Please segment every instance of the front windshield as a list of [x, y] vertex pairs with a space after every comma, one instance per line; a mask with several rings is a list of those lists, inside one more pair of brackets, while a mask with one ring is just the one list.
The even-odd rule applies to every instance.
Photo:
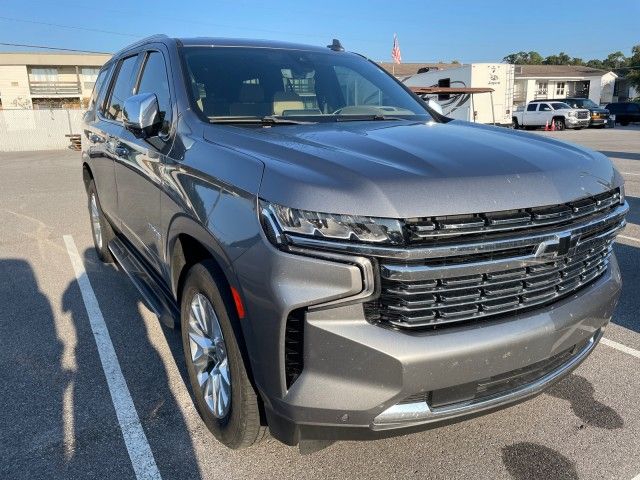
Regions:
[[351, 120], [378, 118], [402, 118], [420, 120], [427, 120], [431, 118], [423, 105], [409, 94], [380, 68], [358, 55], [347, 53], [244, 47], [184, 47], [184, 56], [194, 104], [210, 122], [256, 119], [273, 116], [279, 118], [318, 121], [336, 121], [347, 118]]
[[571, 109], [572, 107], [565, 103], [561, 102], [555, 102], [551, 104], [554, 110]]
[[590, 99], [586, 99], [579, 103], [578, 105], [583, 107], [586, 108], [598, 108], [598, 105]]

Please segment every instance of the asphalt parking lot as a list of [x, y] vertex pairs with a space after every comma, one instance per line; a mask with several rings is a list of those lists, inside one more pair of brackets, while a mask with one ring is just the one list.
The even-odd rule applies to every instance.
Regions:
[[[338, 442], [307, 456], [270, 438], [252, 449], [236, 452], [220, 446], [201, 423], [185, 384], [179, 332], [166, 329], [147, 308], [122, 271], [98, 261], [93, 248], [80, 167], [80, 154], [72, 151], [0, 153], [0, 431], [0, 478], [14, 479], [65, 478], [143, 478], [154, 471], [164, 478], [268, 478], [289, 479], [343, 478], [352, 479], [390, 478], [637, 479], [640, 474], [640, 159], [640, 127], [609, 129], [535, 133], [589, 146], [610, 156], [626, 180], [626, 192], [631, 208], [627, 226], [615, 247], [625, 282], [622, 298], [602, 344], [580, 368], [545, 394], [523, 404], [473, 420], [417, 434], [372, 442]], [[110, 378], [123, 378], [129, 395], [114, 407]], [[146, 444], [156, 469], [139, 466], [145, 457], [134, 447]], [[124, 442], [141, 425], [145, 442]], [[97, 348], [111, 343], [114, 363], [105, 362], [104, 351]], [[103, 319], [106, 331], [96, 330], [95, 318]], [[88, 283], [96, 301], [85, 298]], [[133, 408], [133, 416], [122, 415], [128, 406]]]

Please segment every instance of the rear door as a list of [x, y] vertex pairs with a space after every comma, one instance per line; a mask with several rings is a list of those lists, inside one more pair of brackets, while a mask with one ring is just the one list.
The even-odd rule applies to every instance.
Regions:
[[102, 109], [99, 109], [97, 115], [100, 122], [102, 137], [99, 141], [104, 142], [102, 148], [104, 155], [110, 162], [112, 182], [113, 186], [103, 192], [99, 190], [99, 197], [104, 211], [106, 203], [111, 212], [112, 222], [117, 229], [121, 231], [121, 209], [119, 205], [117, 178], [117, 163], [120, 159], [119, 152], [122, 153], [120, 141], [124, 129], [122, 125], [122, 108], [123, 98], [131, 95], [136, 77], [139, 68], [140, 58], [136, 52], [124, 56], [117, 62], [108, 92]]
[[133, 93], [155, 93], [163, 117], [161, 129], [157, 136], [145, 139], [137, 138], [128, 129], [122, 128], [116, 162], [116, 178], [118, 186], [118, 209], [123, 231], [138, 250], [143, 254], [147, 261], [161, 274], [163, 262], [163, 236], [161, 226], [161, 203], [162, 175], [166, 156], [170, 149], [173, 138], [172, 124], [173, 120], [172, 95], [168, 80], [167, 61], [168, 56], [162, 46], [141, 52], [141, 71], [134, 85]]
[[527, 126], [535, 125], [537, 120], [537, 103], [531, 103], [527, 105], [526, 109], [523, 113], [523, 124]]
[[84, 159], [90, 166], [96, 186], [101, 207], [106, 216], [113, 221], [116, 216], [116, 207], [117, 203], [113, 160], [105, 150], [107, 135], [101, 114], [114, 66], [114, 63], [109, 63], [102, 67], [98, 75], [90, 98], [88, 107], [83, 117], [83, 134], [82, 138]]

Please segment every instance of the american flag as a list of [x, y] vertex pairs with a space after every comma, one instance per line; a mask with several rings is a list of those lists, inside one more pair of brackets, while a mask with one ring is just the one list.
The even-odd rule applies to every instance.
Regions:
[[394, 34], [394, 38], [392, 52], [392, 56], [394, 63], [399, 64], [401, 63], [401, 53], [397, 36], [398, 35]]

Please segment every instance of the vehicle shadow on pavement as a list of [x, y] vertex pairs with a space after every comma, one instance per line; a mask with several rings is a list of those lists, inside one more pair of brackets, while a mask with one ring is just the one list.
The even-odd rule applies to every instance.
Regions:
[[536, 443], [522, 442], [503, 447], [502, 452], [502, 461], [511, 477], [516, 480], [544, 479], [565, 480], [579, 479], [575, 463], [555, 450]]
[[609, 157], [613, 158], [633, 160], [640, 160], [640, 153], [626, 152], [599, 150], [599, 152]]
[[[197, 479], [201, 478], [190, 432], [169, 384], [169, 379], [160, 354], [152, 342], [140, 309], [144, 303], [137, 291], [128, 280], [125, 274], [112, 265], [105, 265], [97, 258], [94, 248], [84, 250], [83, 260], [86, 272], [92, 285], [110, 335], [120, 366], [157, 465], [163, 476], [169, 478]], [[64, 311], [70, 311], [77, 326], [90, 324], [77, 283], [73, 281], [68, 285], [63, 298]], [[179, 336], [162, 326], [162, 331], [170, 345], [180, 341]], [[99, 401], [111, 404], [111, 398], [107, 391]], [[85, 348], [96, 349], [95, 341], [91, 338]], [[104, 379], [99, 362], [95, 374]], [[117, 441], [125, 445], [121, 433]], [[87, 405], [85, 399], [76, 405]], [[126, 457], [122, 461], [130, 462]]]
[[640, 248], [617, 242], [614, 246], [614, 250], [620, 268], [623, 281], [622, 292], [619, 302], [613, 314], [612, 322], [617, 325], [621, 326], [633, 331], [640, 333], [640, 319], [638, 316], [638, 299], [640, 295]]
[[559, 399], [565, 400], [570, 402], [571, 408], [575, 415], [583, 422], [588, 425], [609, 430], [618, 429], [622, 428], [624, 424], [623, 418], [612, 408], [600, 402], [594, 398], [595, 389], [591, 383], [585, 378], [576, 374], [571, 374], [559, 383], [548, 390], [547, 394]]
[[2, 374], [0, 385], [0, 444], [2, 448], [2, 459], [0, 463], [0, 478], [38, 478], [42, 475], [53, 477], [59, 476], [72, 447], [64, 433], [70, 426], [65, 424], [64, 407], [65, 395], [73, 381], [73, 372], [63, 364], [64, 346], [60, 338], [52, 308], [45, 294], [41, 291], [30, 263], [21, 259], [0, 259], [2, 311], [0, 318], [0, 370]]
[[626, 195], [626, 200], [629, 205], [629, 211], [626, 217], [626, 219], [629, 224], [633, 224], [640, 225], [640, 199], [632, 196]]

